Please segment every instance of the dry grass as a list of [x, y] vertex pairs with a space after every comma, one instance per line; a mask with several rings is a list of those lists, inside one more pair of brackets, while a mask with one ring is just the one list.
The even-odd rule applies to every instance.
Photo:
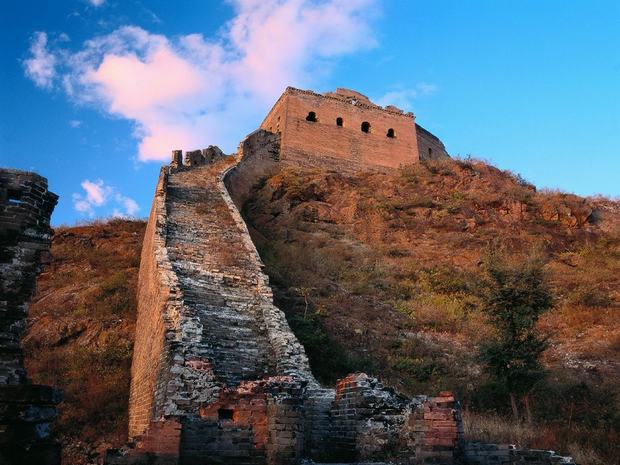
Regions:
[[[537, 192], [533, 186], [513, 173], [503, 172], [479, 160], [446, 160], [406, 166], [394, 174], [364, 173], [355, 175], [287, 170], [263, 182], [243, 209], [276, 289], [276, 297], [290, 319], [297, 319], [305, 306], [290, 288], [316, 289], [310, 299], [311, 308], [325, 316], [319, 321], [326, 337], [343, 348], [349, 358], [364, 358], [373, 373], [408, 394], [446, 389], [454, 390], [468, 409], [478, 413], [493, 439], [543, 447], [559, 444], [583, 457], [599, 455], [609, 461], [620, 451], [604, 446], [620, 428], [620, 389], [600, 384], [598, 376], [616, 380], [620, 376], [619, 331], [620, 292], [620, 208], [608, 207], [602, 215], [594, 214], [588, 200], [560, 192]], [[555, 297], [555, 309], [541, 321], [540, 329], [551, 336], [552, 349], [545, 359], [551, 372], [547, 382], [537, 388], [532, 400], [535, 418], [540, 420], [535, 432], [501, 419], [507, 410], [506, 393], [487, 383], [475, 358], [477, 348], [492, 332], [479, 308], [479, 297], [486, 285], [481, 263], [488, 248], [500, 249], [507, 255], [522, 256], [534, 253], [547, 263], [545, 269]], [[574, 435], [563, 444], [562, 426], [570, 415], [562, 396], [572, 397], [577, 414], [571, 419]], [[310, 350], [313, 368], [324, 366], [326, 354]], [[619, 219], [609, 215], [617, 210]]]
[[98, 221], [71, 227], [64, 226], [56, 229], [51, 248], [52, 260], [38, 280], [37, 291], [29, 312], [29, 326], [24, 341], [28, 374], [35, 382], [57, 386], [63, 390], [64, 400], [59, 406], [59, 416], [55, 430], [63, 445], [63, 463], [77, 465], [90, 463], [108, 447], [119, 446], [125, 442], [127, 431], [127, 410], [136, 303], [135, 298], [141, 245], [145, 224], [139, 221], [113, 220], [108, 222]]
[[583, 465], [611, 465], [618, 462], [616, 457], [615, 461], [609, 461], [604, 459], [591, 447], [587, 445], [587, 441], [575, 442], [576, 436], [585, 432], [581, 431], [568, 431], [568, 428], [553, 428], [545, 425], [535, 424], [531, 425], [496, 415], [480, 414], [466, 411], [462, 414], [465, 436], [467, 440], [495, 443], [513, 444], [518, 447], [553, 450], [559, 453], [572, 456], [576, 463]]

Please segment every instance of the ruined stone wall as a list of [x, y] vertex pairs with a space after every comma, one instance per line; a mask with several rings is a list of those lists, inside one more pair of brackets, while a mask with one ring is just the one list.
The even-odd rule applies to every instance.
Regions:
[[[281, 134], [258, 129], [241, 143], [237, 161], [231, 157], [205, 164], [194, 151], [186, 159], [190, 165], [183, 164], [179, 151], [174, 152], [172, 165], [162, 170], [144, 242], [140, 279], [138, 324], [132, 371], [131, 412], [133, 447], [109, 453], [106, 460], [109, 465], [164, 463], [171, 464], [289, 465], [301, 463], [304, 458], [324, 463], [338, 461], [416, 465], [426, 464], [451, 465], [467, 463], [463, 455], [463, 436], [458, 403], [449, 392], [435, 397], [421, 395], [409, 400], [362, 373], [351, 374], [338, 382], [335, 389], [321, 387], [312, 376], [305, 353], [277, 307], [262, 263], [239, 210], [258, 181], [282, 167]], [[469, 456], [473, 461], [485, 455], [472, 449]]]
[[446, 465], [457, 463], [459, 442], [462, 438], [459, 409], [454, 397], [449, 393], [444, 393], [437, 397], [420, 396], [410, 399], [398, 395], [392, 390], [384, 387], [375, 379], [363, 374], [352, 374], [338, 382], [334, 401], [331, 406], [331, 432], [327, 444], [331, 457], [344, 461], [359, 461], [363, 462], [390, 461], [401, 464], [438, 463]]
[[[262, 264], [244, 223], [224, 185], [224, 179], [233, 157], [208, 164], [196, 163], [189, 155], [188, 161], [195, 164], [189, 167], [179, 162], [175, 168], [163, 168], [145, 236], [139, 281], [139, 304], [130, 396], [130, 436], [138, 441], [130, 454], [154, 454], [189, 463], [202, 463], [209, 457], [228, 457], [223, 463], [245, 463], [246, 451], [240, 443], [252, 444], [253, 463], [287, 463], [302, 450], [296, 444], [304, 438], [298, 429], [302, 423], [292, 419], [301, 404], [300, 385], [317, 384], [310, 371], [304, 350], [290, 330], [282, 312], [273, 305], [273, 297]], [[259, 448], [256, 442], [268, 423], [274, 425]], [[227, 411], [239, 421], [228, 423]], [[111, 454], [108, 463], [124, 459]]]
[[449, 156], [442, 141], [433, 134], [421, 126], [416, 124], [417, 146], [418, 144], [419, 155], [421, 160], [435, 160], [448, 158]]
[[0, 464], [38, 463], [43, 464], [60, 464], [60, 446], [50, 440], [51, 424], [56, 415], [55, 405], [60, 401], [60, 393], [51, 387], [31, 384], [27, 377], [23, 362], [21, 340], [26, 327], [29, 301], [34, 293], [36, 281], [43, 260], [47, 259], [51, 241], [50, 217], [58, 197], [49, 191], [46, 179], [34, 173], [5, 169], [0, 169]]
[[241, 209], [243, 204], [247, 201], [257, 180], [265, 178], [276, 172], [280, 166], [280, 134], [260, 129], [248, 135], [239, 145], [238, 151], [236, 156], [237, 160], [243, 160], [227, 173], [224, 179], [227, 190], [237, 209]]
[[[294, 163], [302, 165], [319, 164], [326, 166], [348, 168], [382, 167], [396, 168], [403, 164], [415, 163], [418, 159], [418, 149], [413, 115], [404, 113], [395, 108], [385, 109], [373, 104], [360, 94], [350, 91], [340, 90], [336, 93], [324, 95], [292, 88], [288, 88], [261, 125], [264, 130], [281, 133], [281, 160], [286, 163]], [[362, 132], [362, 125], [365, 121], [370, 124], [369, 133]], [[316, 115], [316, 121], [307, 121], [310, 111]], [[394, 137], [387, 137], [390, 128], [393, 132]], [[342, 126], [337, 125], [338, 117], [342, 119]]]
[[129, 433], [131, 437], [143, 434], [155, 415], [156, 396], [161, 405], [169, 375], [171, 357], [173, 356], [174, 329], [178, 320], [178, 311], [180, 304], [178, 293], [178, 284], [172, 271], [165, 247], [166, 213], [165, 202], [166, 196], [167, 170], [162, 168], [158, 181], [153, 203], [143, 242], [141, 261], [138, 283], [138, 306], [131, 375], [129, 410]]

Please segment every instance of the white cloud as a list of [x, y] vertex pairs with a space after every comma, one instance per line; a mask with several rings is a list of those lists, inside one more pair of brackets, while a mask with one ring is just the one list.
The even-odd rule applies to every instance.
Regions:
[[112, 188], [108, 186], [105, 186], [103, 180], [98, 180], [94, 182], [88, 181], [90, 180], [86, 180], [81, 183], [82, 188], [85, 190], [87, 196], [86, 199], [89, 203], [95, 206], [99, 206], [103, 205], [107, 201], [109, 197], [112, 192]]
[[74, 193], [72, 196], [74, 208], [77, 212], [81, 213], [90, 217], [94, 217], [96, 212], [96, 208], [105, 206], [111, 203], [115, 205], [112, 212], [112, 216], [134, 216], [139, 212], [140, 208], [136, 201], [129, 197], [124, 196], [115, 188], [105, 184], [103, 180], [99, 179], [95, 181], [85, 180], [80, 184], [85, 193]]
[[225, 150], [233, 149], [245, 132], [254, 128], [287, 85], [310, 86], [323, 76], [335, 57], [373, 46], [375, 42], [369, 23], [373, 15], [375, 0], [234, 0], [235, 15], [217, 39], [207, 39], [201, 34], [190, 34], [172, 38], [150, 33], [140, 27], [124, 26], [107, 35], [95, 37], [85, 42], [80, 50], [57, 49], [54, 56], [62, 61], [62, 72], [56, 81], [75, 102], [96, 106], [111, 114], [133, 121], [135, 125], [134, 135], [139, 140], [138, 157], [142, 161], [167, 160], [172, 148], [194, 149], [211, 144], [221, 144]]
[[416, 85], [416, 89], [417, 89], [420, 95], [430, 95], [438, 91], [438, 86], [435, 84], [423, 82], [421, 82]]
[[36, 32], [31, 41], [30, 51], [31, 57], [23, 62], [26, 75], [39, 87], [44, 88], [51, 88], [56, 74], [55, 68], [57, 60], [56, 56], [48, 50], [48, 35], [44, 32]]
[[424, 82], [420, 82], [410, 89], [404, 89], [387, 92], [387, 93], [373, 100], [378, 104], [384, 106], [393, 105], [404, 110], [410, 111], [412, 109], [414, 100], [422, 96], [426, 96], [435, 93], [438, 89], [437, 85]]
[[88, 3], [95, 7], [98, 7], [103, 5], [104, 4], [106, 0], [88, 0]]
[[76, 128], [80, 127], [83, 123], [82, 121], [78, 120], [70, 120], [69, 122], [69, 126], [72, 128]]
[[78, 194], [73, 193], [73, 200], [74, 208], [77, 212], [93, 217], [94, 215], [94, 210], [92, 205], [88, 201], [84, 199]]
[[116, 202], [122, 206], [124, 210], [126, 215], [133, 216], [140, 210], [139, 206], [136, 201], [131, 198], [124, 196], [117, 192], [114, 197]]

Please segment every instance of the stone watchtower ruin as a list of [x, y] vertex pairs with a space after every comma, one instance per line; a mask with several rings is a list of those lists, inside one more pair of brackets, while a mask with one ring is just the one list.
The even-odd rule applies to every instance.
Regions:
[[374, 167], [397, 168], [401, 165], [414, 163], [422, 159], [448, 157], [443, 144], [438, 138], [416, 124], [413, 113], [403, 111], [394, 106], [382, 107], [373, 103], [364, 95], [355, 91], [341, 88], [324, 94], [288, 87], [261, 124], [260, 129], [279, 134], [281, 160], [303, 166], [318, 164], [336, 167]]

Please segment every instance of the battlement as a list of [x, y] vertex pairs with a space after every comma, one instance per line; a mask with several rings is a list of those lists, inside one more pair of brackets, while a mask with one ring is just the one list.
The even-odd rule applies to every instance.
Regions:
[[10, 231], [14, 232], [30, 230], [43, 236], [50, 234], [49, 219], [52, 211], [58, 200], [58, 196], [48, 191], [48, 184], [46, 179], [36, 173], [2, 168], [0, 172], [0, 234], [6, 234]]
[[335, 92], [318, 93], [310, 90], [304, 90], [288, 86], [279, 100], [288, 95], [306, 95], [345, 102], [351, 105], [366, 109], [381, 111], [392, 114], [396, 116], [403, 116], [407, 118], [416, 118], [412, 112], [405, 112], [393, 105], [389, 105], [384, 107], [373, 103], [367, 96], [354, 90], [343, 88], [337, 88]]
[[173, 171], [185, 168], [211, 164], [222, 159], [226, 156], [219, 147], [211, 145], [206, 148], [201, 150], [186, 151], [184, 160], [182, 150], [172, 150], [172, 159], [170, 165], [170, 167]]
[[[309, 90], [287, 87], [260, 125], [259, 129], [277, 136], [278, 152], [277, 162], [305, 168], [319, 166], [344, 171], [391, 169], [423, 160], [449, 157], [444, 145], [439, 138], [416, 123], [413, 112], [405, 112], [393, 105], [381, 106], [374, 103], [365, 95], [354, 90], [342, 88], [322, 94]], [[206, 149], [186, 152], [184, 159], [182, 151], [174, 149], [170, 166], [172, 171], [212, 163], [225, 156], [218, 147], [210, 146]]]

